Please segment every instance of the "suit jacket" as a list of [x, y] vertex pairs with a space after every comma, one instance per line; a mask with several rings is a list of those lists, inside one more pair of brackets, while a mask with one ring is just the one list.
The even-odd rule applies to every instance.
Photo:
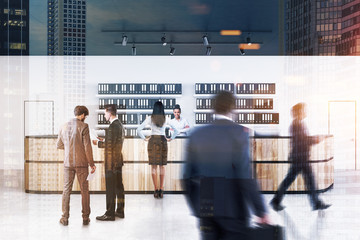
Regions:
[[290, 127], [291, 143], [291, 147], [290, 160], [291, 160], [295, 163], [307, 163], [310, 157], [310, 149], [311, 145], [315, 144], [317, 142], [310, 136], [308, 136], [308, 130], [304, 122], [299, 120], [294, 120], [291, 125]]
[[199, 128], [193, 132], [188, 141], [186, 162], [184, 170], [184, 181], [188, 200], [195, 216], [200, 217], [217, 217], [234, 218], [245, 221], [249, 216], [248, 208], [252, 206], [256, 215], [262, 217], [266, 210], [255, 180], [251, 178], [251, 172], [249, 146], [249, 138], [248, 129], [231, 121], [223, 119], [224, 120], [217, 120], [212, 124]]
[[124, 135], [124, 129], [121, 123], [117, 118], [116, 120], [115, 120], [111, 123], [109, 127], [106, 131], [105, 140], [105, 142], [99, 142], [98, 145], [99, 148], [105, 148], [105, 170], [115, 170], [115, 168], [118, 168], [123, 166], [122, 146], [123, 145]]
[[64, 167], [83, 167], [94, 166], [93, 156], [88, 124], [85, 123], [75, 118], [74, 118], [62, 126], [59, 132], [57, 142], [57, 149], [64, 149], [65, 154], [64, 163]]

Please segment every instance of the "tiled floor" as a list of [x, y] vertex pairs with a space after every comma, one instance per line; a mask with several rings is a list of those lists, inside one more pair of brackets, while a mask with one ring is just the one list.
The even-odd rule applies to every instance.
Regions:
[[[65, 227], [58, 223], [61, 213], [61, 194], [44, 195], [23, 193], [23, 173], [14, 171], [13, 177], [4, 178], [3, 171], [0, 176], [0, 239], [80, 239], [99, 239], [112, 238], [129, 240], [134, 239], [167, 239], [171, 240], [180, 239], [200, 239], [197, 227], [197, 219], [191, 216], [183, 195], [167, 195], [161, 200], [155, 199], [150, 195], [126, 195], [125, 219], [118, 219], [114, 222], [100, 222], [95, 220], [95, 216], [103, 214], [105, 209], [105, 195], [91, 195], [91, 222], [89, 226], [82, 226], [80, 197], [77, 193], [71, 196], [71, 206], [69, 226]], [[331, 203], [332, 207], [325, 211], [311, 211], [307, 195], [286, 195], [283, 204], [287, 206], [286, 210], [279, 213], [269, 210], [270, 216], [273, 222], [285, 226], [287, 239], [322, 239], [331, 240], [360, 239], [360, 172], [353, 171], [343, 172], [337, 171], [335, 175], [335, 182], [334, 189], [322, 194], [321, 198], [327, 203]], [[273, 195], [263, 195], [267, 204]]]

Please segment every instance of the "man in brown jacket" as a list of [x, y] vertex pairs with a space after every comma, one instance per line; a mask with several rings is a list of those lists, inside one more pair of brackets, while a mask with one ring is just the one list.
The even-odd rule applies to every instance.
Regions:
[[91, 173], [94, 173], [96, 168], [94, 164], [91, 143], [88, 124], [84, 123], [85, 118], [88, 116], [89, 112], [85, 106], [76, 106], [74, 110], [75, 118], [64, 124], [61, 128], [58, 136], [57, 145], [57, 149], [64, 149], [65, 154], [64, 163], [64, 188], [62, 198], [62, 208], [63, 214], [59, 222], [65, 226], [68, 225], [70, 196], [74, 179], [76, 173], [80, 187], [82, 199], [82, 210], [83, 224], [88, 225], [90, 221], [89, 214], [90, 216], [90, 199], [88, 183], [87, 179], [89, 171], [88, 170], [88, 164], [92, 168]]

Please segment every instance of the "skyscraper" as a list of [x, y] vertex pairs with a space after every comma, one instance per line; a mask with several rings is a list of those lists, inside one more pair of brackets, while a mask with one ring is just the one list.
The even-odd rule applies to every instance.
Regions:
[[341, 38], [340, 42], [336, 46], [336, 55], [360, 55], [360, 0], [344, 0], [342, 8], [342, 25]]
[[64, 106], [55, 106], [55, 108], [59, 108], [64, 110], [62, 115], [66, 119], [73, 117], [73, 110], [76, 105], [85, 104], [85, 69], [86, 61], [84, 57], [78, 57], [86, 55], [86, 0], [48, 0], [48, 55], [56, 55], [65, 56], [62, 58], [50, 58], [48, 65], [48, 77], [51, 81], [50, 88], [55, 87], [59, 90], [64, 97]]
[[319, 0], [315, 1], [311, 0], [287, 0], [285, 6], [285, 43], [286, 55], [360, 55], [360, 16], [360, 0]]
[[48, 50], [47, 48], [48, 55], [70, 55], [83, 56], [86, 52], [86, 0], [48, 0]]
[[29, 55], [29, 0], [1, 0], [0, 3], [0, 55]]

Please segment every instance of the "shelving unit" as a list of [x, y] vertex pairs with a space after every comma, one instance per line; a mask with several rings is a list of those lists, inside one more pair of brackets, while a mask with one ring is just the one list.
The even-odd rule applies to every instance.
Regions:
[[[237, 84], [229, 83], [196, 83], [195, 87], [196, 109], [194, 110], [195, 114], [195, 124], [208, 124], [212, 122], [215, 116], [213, 112], [214, 104], [214, 96], [220, 91], [225, 90], [233, 93], [236, 91], [235, 95], [236, 97], [234, 121], [240, 124], [279, 124], [279, 113], [271, 112], [267, 112], [274, 109], [274, 100], [270, 97], [264, 97], [261, 95], [274, 95], [276, 92], [275, 83], [235, 83]], [[250, 109], [254, 112], [249, 112]], [[252, 95], [250, 96], [243, 96], [245, 95]]]
[[144, 84], [120, 83], [122, 84], [114, 83], [98, 83], [98, 93], [96, 96], [99, 98], [98, 121], [97, 129], [106, 129], [110, 123], [105, 118], [104, 114], [105, 114], [104, 106], [108, 104], [117, 104], [117, 109], [118, 117], [123, 124], [125, 129], [125, 137], [133, 137], [137, 136], [136, 128], [145, 120], [146, 116], [151, 115], [154, 103], [157, 101], [161, 101], [164, 105], [166, 117], [173, 118], [172, 110], [176, 104], [176, 98], [181, 97], [182, 91], [182, 84], [172, 84], [163, 83], [165, 84], [151, 83]]

